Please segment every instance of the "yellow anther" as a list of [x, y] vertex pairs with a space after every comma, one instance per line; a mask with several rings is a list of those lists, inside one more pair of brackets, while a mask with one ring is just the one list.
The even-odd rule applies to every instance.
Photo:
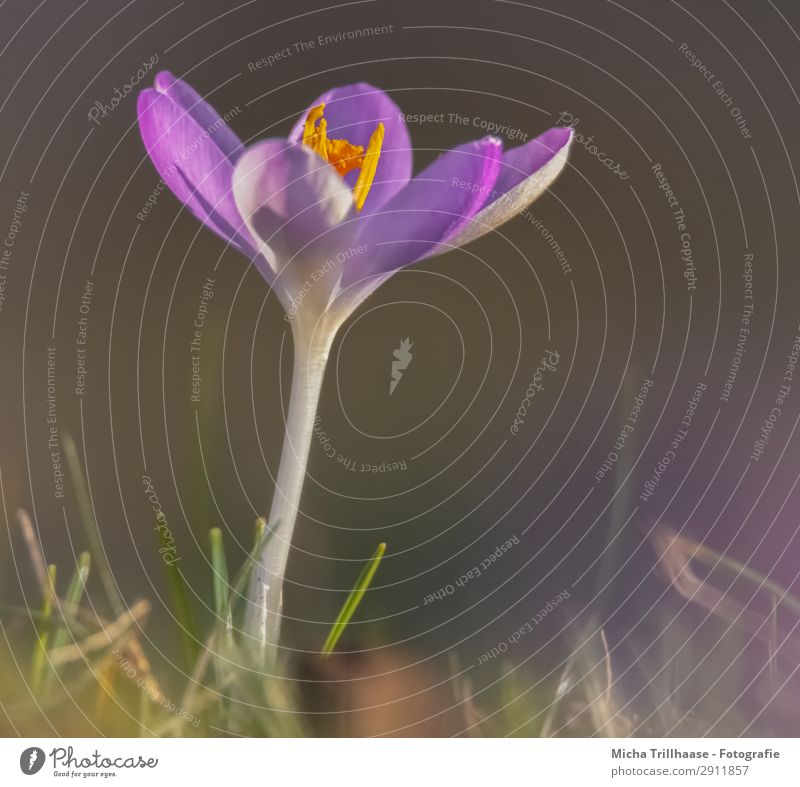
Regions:
[[356, 209], [361, 211], [374, 179], [385, 132], [384, 125], [380, 122], [372, 135], [365, 154], [363, 146], [354, 145], [345, 139], [327, 139], [327, 122], [323, 116], [325, 104], [321, 103], [310, 111], [305, 121], [302, 142], [335, 168], [341, 177], [356, 169], [361, 170], [353, 190], [353, 197]]
[[318, 144], [317, 138], [321, 131], [324, 149], [324, 144], [326, 129], [326, 123], [319, 130], [317, 127], [317, 121], [325, 122], [323, 116], [325, 105], [326, 104], [322, 103], [311, 110], [308, 115], [305, 122], [302, 143], [316, 150]]
[[375, 175], [385, 133], [384, 123], [379, 123], [371, 137], [361, 165], [361, 170], [353, 190], [353, 194], [356, 210], [361, 210], [372, 185]]

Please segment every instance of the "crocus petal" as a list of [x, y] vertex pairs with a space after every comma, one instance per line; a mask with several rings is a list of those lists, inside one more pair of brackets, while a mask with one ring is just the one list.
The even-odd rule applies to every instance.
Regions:
[[353, 283], [373, 274], [388, 273], [418, 260], [434, 251], [442, 241], [459, 232], [480, 209], [493, 189], [498, 174], [503, 145], [496, 138], [487, 137], [450, 150], [415, 177], [378, 214], [354, 220], [362, 225], [358, 232], [358, 242], [368, 246], [363, 263], [346, 265], [343, 284]]
[[248, 148], [238, 161], [233, 174], [233, 190], [237, 208], [264, 256], [280, 261], [276, 265], [292, 261], [293, 257], [324, 237], [330, 229], [341, 222], [353, 208], [352, 192], [335, 170], [307, 147], [288, 144], [285, 139], [268, 139]]
[[162, 71], [157, 74], [154, 80], [154, 89], [168, 97], [183, 110], [191, 115], [201, 128], [212, 130], [214, 141], [223, 153], [234, 163], [244, 149], [243, 145], [236, 134], [230, 128], [211, 105], [203, 99], [198, 92], [187, 83], [176, 78], [169, 71]]
[[565, 166], [570, 145], [573, 138], [573, 129], [555, 127], [527, 143], [504, 153], [498, 176], [493, 190], [482, 209], [474, 216], [473, 220], [447, 239], [448, 246], [436, 249], [431, 253], [440, 253], [450, 248], [461, 246], [483, 235], [517, 215], [547, 190]]
[[146, 89], [139, 94], [137, 105], [140, 132], [147, 151], [161, 177], [178, 199], [186, 205], [196, 217], [225, 240], [252, 258], [257, 252], [237, 210], [231, 190], [234, 162], [241, 149], [241, 144], [222, 118], [187, 85], [166, 74], [157, 76], [158, 89]]
[[[384, 124], [385, 135], [374, 181], [362, 211], [362, 216], [377, 211], [405, 186], [411, 177], [413, 157], [410, 138], [401, 110], [387, 94], [372, 85], [363, 82], [329, 90], [314, 101], [309, 109], [324, 103], [328, 137], [346, 139], [355, 145], [360, 145], [366, 150], [371, 136], [380, 121]], [[308, 109], [298, 120], [288, 138], [293, 142], [301, 142]], [[359, 171], [355, 170], [344, 177], [351, 189], [357, 180]]]

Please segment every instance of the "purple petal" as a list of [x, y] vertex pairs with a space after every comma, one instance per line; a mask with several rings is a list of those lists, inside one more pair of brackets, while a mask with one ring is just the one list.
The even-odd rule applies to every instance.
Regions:
[[188, 207], [198, 219], [251, 258], [257, 253], [236, 207], [231, 190], [234, 161], [242, 145], [222, 118], [187, 85], [166, 74], [160, 74], [155, 78], [160, 90], [146, 89], [139, 94], [137, 105], [140, 132], [147, 151], [161, 177], [178, 199]]
[[244, 147], [238, 137], [230, 128], [211, 105], [202, 98], [198, 92], [187, 83], [177, 79], [169, 71], [162, 71], [157, 74], [154, 80], [154, 88], [160, 93], [167, 96], [182, 109], [191, 115], [201, 128], [211, 130], [214, 141], [220, 149], [234, 164], [239, 155], [243, 152]]
[[369, 250], [363, 264], [347, 266], [343, 284], [350, 284], [373, 274], [387, 273], [414, 262], [436, 250], [441, 243], [464, 227], [481, 207], [493, 190], [500, 164], [502, 145], [498, 139], [488, 137], [463, 145], [444, 154], [417, 176], [378, 213], [357, 222], [363, 224], [359, 230], [358, 243], [367, 244]]
[[[324, 114], [327, 121], [327, 131], [329, 138], [343, 138], [366, 149], [370, 138], [380, 121], [385, 125], [385, 135], [374, 181], [361, 214], [366, 215], [379, 209], [404, 187], [411, 177], [413, 156], [409, 134], [399, 108], [387, 94], [375, 87], [366, 83], [358, 83], [330, 90], [318, 97], [309, 109], [325, 102]], [[301, 142], [307, 111], [298, 120], [288, 138], [293, 142]], [[359, 170], [355, 170], [344, 177], [350, 188], [355, 184]]]
[[289, 144], [285, 139], [268, 139], [248, 148], [238, 161], [233, 174], [233, 189], [237, 208], [265, 256], [291, 262], [293, 257], [323, 239], [330, 229], [340, 223], [353, 209], [352, 194], [349, 187], [333, 168], [307, 147]]
[[564, 127], [553, 127], [536, 138], [525, 144], [504, 152], [501, 169], [497, 179], [495, 189], [500, 195], [509, 191], [531, 175], [539, 170], [555, 157], [571, 140], [573, 135], [573, 129]]
[[554, 127], [530, 142], [504, 153], [493, 193], [470, 223], [448, 238], [449, 246], [461, 246], [483, 235], [517, 215], [547, 190], [565, 166], [574, 131], [570, 128]]

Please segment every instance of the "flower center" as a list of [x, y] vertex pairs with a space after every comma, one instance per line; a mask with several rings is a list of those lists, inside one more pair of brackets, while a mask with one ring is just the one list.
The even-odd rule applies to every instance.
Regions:
[[324, 117], [325, 104], [321, 103], [310, 111], [306, 119], [302, 139], [303, 144], [309, 147], [336, 169], [339, 175], [343, 176], [356, 169], [361, 169], [352, 192], [356, 210], [361, 210], [372, 185], [381, 151], [385, 131], [383, 123], [378, 124], [369, 141], [366, 152], [362, 146], [355, 145], [344, 139], [328, 139], [327, 134], [327, 122]]

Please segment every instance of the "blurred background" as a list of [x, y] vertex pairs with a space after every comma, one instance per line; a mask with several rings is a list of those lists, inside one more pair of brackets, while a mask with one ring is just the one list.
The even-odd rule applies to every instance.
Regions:
[[[706, 734], [798, 734], [800, 723], [784, 705], [798, 664], [784, 593], [796, 590], [799, 381], [792, 380], [799, 341], [797, 147], [799, 14], [792, 2], [636, 3], [586, 0], [320, 3], [122, 0], [7, 1], [2, 6], [0, 233], [5, 239], [0, 317], [0, 472], [4, 537], [0, 541], [0, 597], [10, 606], [38, 605], [38, 589], [14, 511], [29, 511], [46, 558], [68, 574], [87, 540], [64, 464], [64, 436], [75, 439], [113, 579], [126, 602], [152, 602], [141, 642], [166, 683], [185, 680], [145, 475], [158, 494], [201, 627], [213, 621], [208, 529], [222, 528], [232, 573], [251, 549], [254, 519], [268, 513], [283, 433], [293, 346], [281, 307], [250, 263], [207, 232], [159, 182], [136, 128], [134, 74], [166, 69], [189, 82], [217, 108], [244, 142], [286, 134], [313, 99], [329, 87], [365, 80], [387, 91], [406, 114], [438, 118], [410, 124], [416, 172], [448, 148], [495, 130], [512, 147], [558, 124], [573, 124], [578, 135], [563, 176], [528, 212], [469, 246], [404, 270], [377, 291], [339, 332], [326, 378], [311, 463], [287, 578], [285, 640], [308, 704], [343, 734], [455, 734], [472, 728], [463, 706], [488, 719], [502, 703], [499, 677], [513, 671], [516, 695], [548, 696], [568, 669], [612, 686], [629, 734]], [[313, 658], [363, 564], [382, 541], [388, 554], [340, 647], [349, 654], [322, 667]], [[514, 435], [511, 427], [542, 357], [559, 354]], [[414, 358], [390, 396], [392, 353], [408, 337]], [[5, 643], [15, 652], [31, 621], [4, 620]], [[706, 567], [670, 580], [700, 543]], [[53, 724], [59, 733], [79, 728], [80, 700]], [[103, 586], [92, 578], [86, 599], [110, 616]], [[203, 331], [197, 366], [190, 346], [199, 313]], [[550, 732], [581, 732], [567, 714]], [[693, 704], [711, 684], [716, 690], [700, 712]], [[446, 682], [455, 672], [469, 702]]]

